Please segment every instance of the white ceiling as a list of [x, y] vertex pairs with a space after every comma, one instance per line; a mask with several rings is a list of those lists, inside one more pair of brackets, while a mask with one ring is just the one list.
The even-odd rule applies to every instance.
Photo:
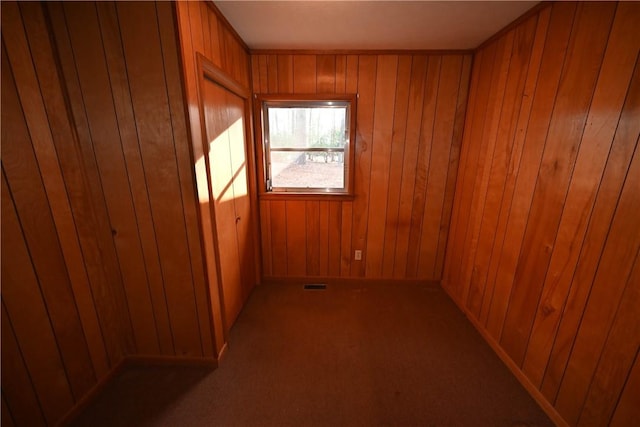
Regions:
[[271, 1], [217, 0], [215, 4], [251, 49], [310, 49], [314, 50], [407, 49], [473, 49], [535, 5], [538, 1], [369, 1], [365, 0], [349, 1]]

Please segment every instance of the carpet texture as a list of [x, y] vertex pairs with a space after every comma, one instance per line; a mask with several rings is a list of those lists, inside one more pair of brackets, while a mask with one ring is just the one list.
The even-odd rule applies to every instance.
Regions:
[[284, 284], [257, 286], [230, 334], [228, 351], [219, 368], [213, 371], [200, 368], [172, 367], [130, 368], [112, 381], [104, 391], [75, 421], [76, 426], [494, 426], [552, 426], [551, 422], [440, 288], [405, 284], [366, 284], [338, 283], [328, 285], [326, 290], [305, 290], [299, 285]]

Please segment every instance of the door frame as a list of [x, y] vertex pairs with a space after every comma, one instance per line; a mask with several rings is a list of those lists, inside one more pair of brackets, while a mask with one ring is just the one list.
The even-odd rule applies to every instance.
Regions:
[[[259, 226], [256, 220], [259, 216], [259, 210], [257, 194], [256, 166], [253, 125], [253, 114], [250, 88], [244, 86], [235, 80], [227, 73], [197, 51], [196, 58], [198, 72], [197, 85], [198, 105], [203, 153], [209, 153], [210, 144], [207, 137], [206, 124], [203, 97], [203, 89], [206, 79], [216, 83], [224, 89], [243, 99], [244, 109], [245, 157], [247, 164], [247, 179], [251, 217], [250, 221], [254, 252], [254, 285], [259, 284], [261, 276], [261, 250]], [[230, 325], [226, 325], [224, 299], [217, 227], [213, 194], [209, 179], [211, 175], [211, 167], [208, 155], [204, 154], [207, 177], [207, 184], [209, 199], [209, 212], [211, 223], [217, 283], [218, 298], [221, 310], [220, 319], [222, 326], [224, 347], [228, 341], [228, 334]], [[209, 305], [211, 321], [215, 323], [210, 293], [212, 288], [210, 283], [206, 290], [209, 298]], [[205, 267], [209, 268], [205, 260]], [[216, 325], [212, 325], [214, 331]]]

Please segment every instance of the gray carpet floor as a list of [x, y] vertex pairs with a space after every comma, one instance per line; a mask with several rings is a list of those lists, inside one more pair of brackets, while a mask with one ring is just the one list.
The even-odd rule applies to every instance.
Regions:
[[104, 391], [75, 421], [76, 426], [384, 426], [549, 426], [553, 424], [483, 340], [464, 316], [440, 288], [399, 283], [393, 285], [338, 283], [328, 285], [327, 290], [304, 290], [299, 284], [264, 285], [256, 288], [230, 333], [228, 351], [217, 370], [183, 367], [150, 367], [130, 368], [114, 379]]

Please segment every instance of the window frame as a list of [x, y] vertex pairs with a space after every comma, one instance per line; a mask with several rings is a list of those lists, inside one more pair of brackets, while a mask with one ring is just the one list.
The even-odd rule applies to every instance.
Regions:
[[[258, 175], [261, 180], [259, 184], [259, 198], [301, 198], [308, 199], [343, 198], [354, 199], [354, 183], [356, 136], [356, 112], [357, 94], [340, 94], [330, 93], [328, 94], [258, 94], [254, 95], [255, 100], [254, 104], [256, 135], [256, 147], [258, 151]], [[344, 153], [344, 189], [324, 188], [307, 188], [285, 187], [268, 188], [268, 182], [270, 175], [269, 155], [270, 151], [268, 143], [265, 139], [268, 128], [266, 108], [279, 104], [289, 107], [301, 106], [307, 107], [327, 105], [328, 102], [334, 102], [347, 103], [347, 112], [348, 138], [344, 151], [337, 150]], [[303, 149], [299, 151], [312, 151], [331, 152], [331, 149], [318, 149], [308, 150]]]

